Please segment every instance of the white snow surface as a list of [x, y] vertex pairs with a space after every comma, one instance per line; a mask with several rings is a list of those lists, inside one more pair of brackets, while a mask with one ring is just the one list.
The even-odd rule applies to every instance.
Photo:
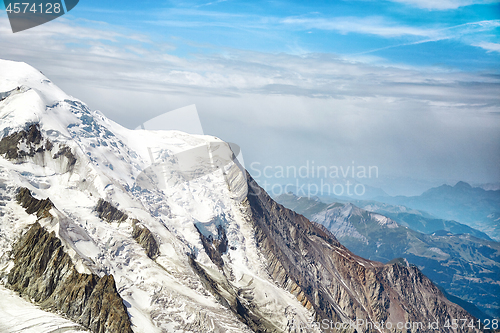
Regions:
[[[212, 136], [192, 135], [177, 131], [129, 130], [110, 120], [98, 111], [92, 111], [81, 101], [64, 93], [41, 73], [27, 64], [0, 60], [0, 139], [18, 131], [27, 129], [30, 124], [38, 124], [42, 135], [53, 143], [52, 149], [20, 161], [12, 161], [0, 156], [0, 276], [5, 277], [13, 264], [8, 252], [17, 238], [36, 221], [36, 216], [27, 214], [14, 200], [18, 187], [26, 187], [39, 199], [50, 198], [56, 208], [51, 210], [52, 217], [38, 220], [46, 229], [55, 231], [80, 272], [114, 275], [118, 290], [129, 312], [134, 332], [252, 332], [231, 311], [220, 304], [205, 288], [190, 266], [188, 255], [196, 255], [196, 261], [216, 278], [227, 281], [234, 290], [244, 290], [249, 301], [268, 320], [285, 333], [290, 331], [290, 322], [304, 323], [305, 331], [312, 332], [317, 328], [311, 328], [312, 314], [298, 302], [294, 296], [277, 286], [265, 269], [265, 260], [257, 248], [247, 214], [247, 186], [245, 174], [239, 164], [232, 161], [232, 153], [227, 144]], [[195, 225], [207, 236], [217, 237], [217, 224], [225, 228], [230, 248], [223, 256], [225, 270], [221, 272], [205, 252]], [[152, 261], [132, 236], [132, 219], [137, 219], [153, 233], [160, 247], [160, 256]], [[18, 296], [1, 288], [1, 292], [18, 304], [22, 315], [8, 316], [0, 312], [0, 327], [20, 327], [29, 311], [38, 312]], [[129, 215], [127, 221], [109, 223], [100, 219], [94, 209], [100, 197]], [[69, 168], [67, 157], [52, 158], [64, 146], [69, 147], [77, 160], [73, 168]], [[54, 325], [58, 322], [52, 314], [47, 314], [44, 321], [40, 315], [36, 325]]]
[[379, 225], [384, 226], [391, 229], [396, 228], [399, 226], [395, 221], [385, 216], [379, 214], [373, 213], [371, 213], [371, 216], [377, 221]]
[[0, 285], [0, 332], [7, 333], [78, 333], [89, 332], [87, 329], [55, 314], [45, 312], [29, 302], [23, 299], [13, 292]]

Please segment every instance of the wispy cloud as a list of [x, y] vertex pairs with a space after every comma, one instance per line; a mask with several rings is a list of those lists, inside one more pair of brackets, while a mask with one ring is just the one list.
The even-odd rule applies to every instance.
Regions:
[[282, 23], [296, 26], [302, 29], [314, 29], [335, 31], [346, 34], [349, 33], [357, 33], [375, 35], [386, 37], [393, 37], [410, 36], [430, 38], [434, 40], [441, 39], [450, 38], [466, 34], [489, 31], [500, 26], [500, 20], [487, 20], [475, 22], [471, 22], [453, 26], [438, 28], [413, 27], [403, 25], [393, 22], [389, 22], [385, 19], [381, 17], [367, 17], [363, 18], [355, 17], [334, 17], [330, 18], [285, 18]]
[[374, 35], [380, 36], [386, 38], [401, 38], [405, 37], [406, 41], [401, 43], [368, 50], [355, 54], [366, 54], [403, 46], [415, 45], [451, 39], [461, 40], [463, 43], [474, 46], [478, 46], [491, 52], [496, 51], [499, 44], [491, 43], [484, 40], [478, 42], [478, 39], [486, 38], [480, 33], [488, 32], [500, 27], [500, 20], [486, 20], [461, 24], [452, 26], [437, 28], [413, 27], [400, 25], [388, 21], [380, 17], [368, 17], [364, 18], [348, 17], [333, 17], [328, 19], [324, 18], [285, 18], [282, 23], [295, 26], [305, 30], [314, 29], [334, 31], [344, 34], [351, 33]]
[[217, 0], [215, 1], [214, 1], [206, 3], [196, 6], [197, 7], [209, 6], [212, 5], [225, 2], [229, 0]]
[[474, 44], [472, 45], [479, 47], [483, 48], [484, 49], [488, 51], [486, 52], [496, 52], [500, 53], [500, 44], [496, 43], [486, 42], [479, 42], [481, 43]]
[[[393, 98], [406, 98], [428, 100], [451, 100], [459, 99], [464, 103], [500, 103], [496, 94], [488, 95], [495, 78], [453, 73], [438, 73], [424, 69], [412, 69], [372, 65], [322, 53], [297, 55], [285, 54], [273, 54], [261, 52], [226, 49], [224, 55], [191, 55], [188, 59], [168, 54], [169, 48], [164, 46], [158, 47], [151, 43], [143, 43], [136, 37], [110, 30], [76, 26], [63, 19], [20, 35], [0, 34], [0, 43], [5, 46], [0, 52], [0, 58], [21, 58], [61, 77], [77, 74], [80, 80], [86, 80], [96, 85], [101, 85], [112, 80], [114, 85], [145, 91], [149, 90], [193, 94], [238, 95], [252, 93], [264, 95], [287, 95], [336, 98], [371, 96], [385, 96]], [[473, 87], [480, 87], [480, 93], [462, 82], [483, 82]], [[0, 23], [0, 31], [8, 31], [7, 23]], [[493, 48], [497, 44], [481, 46]]]
[[484, 21], [471, 22], [443, 28], [435, 30], [438, 32], [445, 32], [449, 31], [449, 34], [455, 35], [459, 34], [464, 35], [462, 34], [467, 34], [488, 31], [490, 31], [496, 28], [500, 27], [500, 20], [482, 20]]
[[500, 0], [391, 0], [394, 2], [402, 3], [408, 5], [424, 9], [435, 10], [444, 10], [455, 9], [460, 7], [472, 5], [477, 4], [485, 4], [498, 3]]
[[410, 42], [401, 43], [357, 53], [358, 54], [366, 54], [403, 46], [416, 45], [450, 39], [458, 39], [463, 38], [465, 43], [475, 46], [481, 47], [489, 52], [496, 51], [495, 46], [500, 44], [484, 42], [476, 42], [475, 39], [464, 38], [464, 36], [476, 34], [477, 32], [489, 31], [500, 26], [500, 20], [490, 20], [486, 21], [472, 22], [444, 28], [432, 30], [431, 29], [428, 38]]
[[282, 23], [292, 26], [297, 26], [306, 29], [315, 29], [336, 31], [344, 34], [351, 33], [358, 33], [382, 36], [385, 37], [397, 37], [406, 35], [415, 36], [428, 36], [432, 33], [432, 29], [425, 29], [388, 23], [386, 20], [380, 17], [368, 17], [364, 18], [354, 17], [333, 17], [328, 19], [324, 18], [291, 18], [282, 19]]

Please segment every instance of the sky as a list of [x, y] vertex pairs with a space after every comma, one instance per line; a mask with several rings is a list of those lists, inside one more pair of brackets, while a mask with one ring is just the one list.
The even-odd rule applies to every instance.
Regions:
[[434, 0], [254, 1], [219, 0], [207, 1], [107, 1], [81, 0], [71, 12], [51, 22], [22, 32], [12, 33], [4, 6], [0, 8], [0, 58], [26, 62], [40, 70], [61, 88], [126, 127], [135, 128], [148, 120], [173, 109], [195, 104], [205, 133], [236, 143], [241, 147], [247, 169], [261, 181], [264, 167], [273, 172], [283, 167], [311, 165], [342, 168], [376, 166], [379, 175], [357, 181], [381, 188], [389, 194], [415, 195], [432, 186], [464, 180], [475, 184], [500, 182], [500, 2], [485, 0]]

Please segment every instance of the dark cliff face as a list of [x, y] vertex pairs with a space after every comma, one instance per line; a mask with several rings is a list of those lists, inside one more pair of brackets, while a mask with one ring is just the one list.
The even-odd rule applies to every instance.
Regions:
[[[39, 130], [37, 125], [32, 125], [25, 131], [21, 131], [17, 132], [5, 137], [0, 140], [0, 154], [4, 155], [7, 159], [14, 160], [26, 156], [34, 156], [36, 152], [41, 152], [44, 150], [41, 147], [36, 150], [34, 145], [39, 145], [42, 140], [42, 136]], [[18, 147], [20, 142], [28, 143], [29, 150], [27, 152], [19, 149]], [[51, 144], [47, 139], [47, 145], [51, 147]]]
[[42, 218], [50, 216], [49, 210], [54, 207], [53, 203], [48, 198], [41, 200], [37, 199], [32, 196], [30, 191], [26, 188], [20, 188], [16, 196], [17, 202], [25, 209], [28, 214], [36, 214], [38, 218]]
[[69, 168], [70, 167], [72, 167], [76, 162], [77, 161], [70, 148], [66, 146], [62, 146], [59, 150], [58, 152], [53, 155], [53, 159], [57, 159], [61, 157], [65, 157], [68, 161]]
[[124, 213], [112, 205], [112, 204], [105, 200], [101, 199], [99, 199], [96, 207], [95, 210], [98, 214], [99, 218], [100, 218], [108, 222], [112, 222], [114, 221], [121, 222], [125, 221], [128, 217], [127, 214]]
[[[325, 320], [331, 323], [360, 319], [377, 323], [391, 321], [395, 327], [398, 322], [422, 322], [424, 327], [413, 326], [408, 332], [436, 332], [428, 327], [429, 323], [440, 321], [440, 332], [452, 332], [443, 326], [447, 320], [458, 319], [474, 319], [468, 313], [458, 306], [448, 301], [438, 289], [415, 267], [403, 267], [396, 264], [388, 265], [363, 259], [353, 254], [338, 242], [332, 234], [298, 214], [276, 203], [256, 183], [248, 174], [249, 184], [248, 202], [257, 241], [263, 254], [267, 257], [269, 271], [275, 280], [285, 289], [291, 292], [305, 307], [314, 309], [317, 322]], [[457, 332], [469, 332], [461, 329]], [[365, 331], [378, 331], [369, 329]]]
[[101, 278], [94, 274], [82, 274], [77, 272], [68, 254], [64, 252], [61, 242], [53, 233], [48, 233], [38, 222], [33, 224], [27, 233], [23, 235], [13, 249], [14, 265], [8, 276], [8, 283], [12, 289], [40, 304], [42, 308], [63, 313], [71, 319], [97, 333], [132, 333], [131, 325], [126, 308], [116, 289], [113, 275], [105, 275]]
[[[7, 281], [10, 288], [32, 299], [45, 309], [64, 313], [67, 317], [97, 333], [132, 333], [130, 320], [122, 299], [116, 289], [113, 275], [105, 275], [101, 278], [94, 274], [86, 274], [78, 273], [69, 255], [65, 252], [61, 242], [54, 232], [48, 233], [37, 221], [30, 228], [13, 247], [14, 266], [9, 272]], [[33, 197], [28, 189], [20, 188], [16, 197], [17, 202], [24, 208], [28, 214], [36, 214], [39, 219], [50, 217], [49, 210], [55, 206], [48, 198], [40, 200]]]
[[[0, 140], [0, 154], [11, 161], [21, 162], [28, 157], [34, 157], [35, 155], [50, 151], [54, 148], [54, 144], [48, 139], [44, 139], [38, 124], [32, 124], [25, 130], [16, 132], [10, 135], [5, 137]], [[66, 171], [71, 170], [76, 163], [76, 157], [68, 146], [63, 145], [59, 145], [59, 150], [52, 155], [52, 159], [56, 160], [61, 158], [66, 159]], [[20, 144], [24, 144], [25, 149], [20, 149]]]
[[[132, 219], [132, 236], [136, 242], [140, 244], [144, 249], [149, 258], [154, 259], [160, 254], [159, 246], [155, 238], [149, 229], [142, 225], [140, 223], [137, 219]], [[110, 223], [115, 221], [120, 223], [126, 221], [129, 216], [115, 207], [107, 201], [102, 199], [99, 199], [97, 204], [95, 210], [100, 218]]]
[[132, 236], [144, 249], [149, 258], [154, 259], [159, 255], [159, 247], [151, 231], [144, 226], [140, 225], [137, 220], [133, 220], [132, 224], [133, 226]]

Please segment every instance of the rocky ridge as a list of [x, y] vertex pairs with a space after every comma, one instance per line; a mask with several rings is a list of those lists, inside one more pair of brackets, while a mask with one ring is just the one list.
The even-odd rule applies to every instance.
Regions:
[[[269, 270], [275, 280], [284, 288], [296, 296], [303, 305], [314, 310], [317, 321], [327, 320], [328, 323], [345, 322], [353, 318], [375, 323], [391, 322], [395, 328], [398, 323], [423, 323], [423, 327], [412, 327], [408, 332], [433, 332], [428, 323], [437, 321], [442, 324], [455, 318], [474, 319], [468, 313], [458, 306], [448, 301], [435, 285], [415, 267], [406, 267], [396, 264], [388, 265], [363, 259], [353, 254], [338, 242], [332, 234], [308, 221], [305, 217], [287, 209], [274, 201], [248, 175], [250, 184], [248, 200], [257, 240], [268, 261]], [[378, 331], [375, 329], [357, 329], [362, 332]], [[450, 332], [453, 330], [442, 327], [441, 332]]]
[[[48, 232], [36, 221], [13, 247], [12, 255], [14, 259], [14, 265], [8, 275], [8, 284], [10, 288], [35, 301], [44, 309], [61, 312], [71, 319], [96, 333], [120, 332], [129, 333], [133, 332], [126, 307], [116, 289], [115, 282], [112, 275], [105, 275], [101, 277], [95, 274], [82, 274], [77, 272], [70, 257], [65, 251], [61, 242], [54, 232]], [[49, 217], [50, 209], [54, 207], [49, 199], [39, 200], [31, 196], [29, 189], [21, 188], [17, 196], [17, 200], [28, 214], [36, 214], [39, 219]]]

